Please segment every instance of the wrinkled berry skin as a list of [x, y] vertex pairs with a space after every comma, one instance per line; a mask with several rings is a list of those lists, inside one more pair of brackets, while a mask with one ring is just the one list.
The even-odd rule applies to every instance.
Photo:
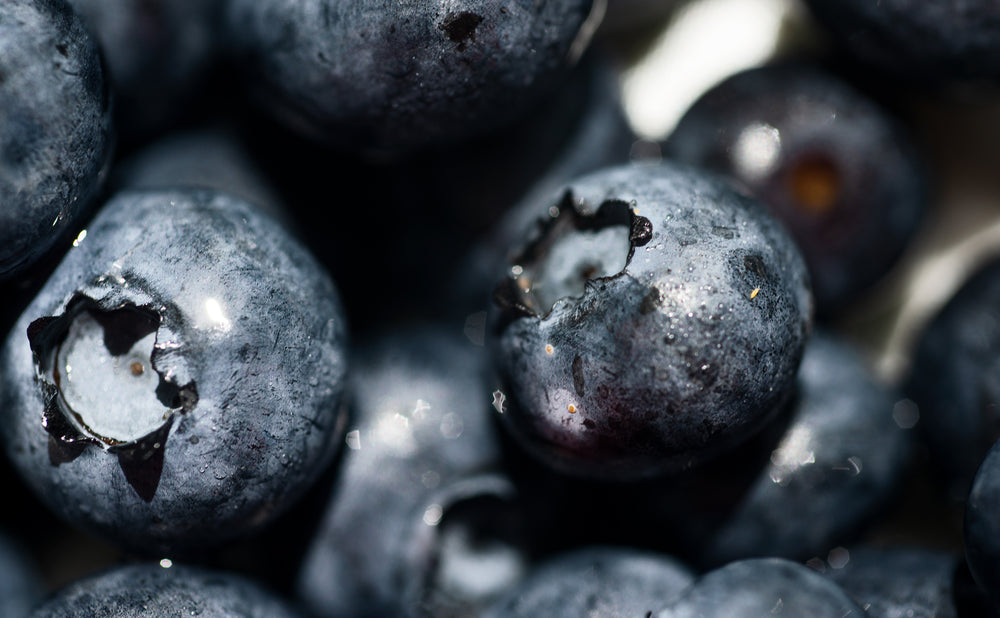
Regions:
[[128, 140], [143, 137], [163, 128], [165, 123], [183, 109], [216, 51], [217, 31], [221, 0], [68, 0], [97, 39], [107, 62], [108, 73], [116, 95], [116, 114], [123, 139]]
[[104, 178], [111, 151], [111, 101], [96, 44], [68, 4], [62, 0], [5, 0], [0, 6], [0, 280], [17, 276], [76, 227], [87, 214]]
[[512, 588], [483, 614], [483, 618], [531, 618], [539, 616], [648, 616], [692, 583], [695, 575], [685, 566], [667, 555], [621, 547], [589, 547], [558, 556], [535, 568], [527, 578]]
[[818, 315], [833, 316], [877, 282], [894, 265], [921, 223], [928, 202], [927, 170], [902, 126], [885, 110], [847, 83], [806, 64], [764, 67], [738, 73], [709, 90], [686, 112], [664, 147], [667, 156], [692, 165], [703, 166], [736, 178], [788, 227], [808, 264]]
[[919, 340], [905, 388], [907, 394], [919, 407], [919, 432], [929, 449], [934, 465], [951, 483], [953, 495], [964, 497], [980, 464], [995, 441], [1000, 438], [1000, 355], [1000, 318], [995, 309], [1000, 301], [1000, 261], [993, 261], [976, 272], [930, 322]]
[[861, 65], [921, 87], [980, 80], [995, 84], [1000, 76], [1000, 7], [992, 0], [973, 0], [962, 2], [911, 0], [806, 0], [807, 4], [818, 21], [826, 27], [837, 43]]
[[997, 515], [1000, 510], [1000, 447], [994, 445], [987, 455], [975, 476], [966, 504], [964, 523], [964, 545], [969, 568], [979, 587], [989, 595], [995, 611], [1000, 610], [1000, 519]]
[[[508, 268], [513, 275], [504, 278], [493, 300], [490, 332], [493, 352], [507, 401], [496, 404], [503, 421], [527, 450], [563, 473], [609, 480], [646, 477], [691, 466], [748, 437], [768, 420], [792, 387], [811, 321], [811, 299], [804, 262], [786, 232], [752, 199], [737, 193], [722, 180], [691, 168], [669, 165], [636, 165], [603, 170], [571, 182], [553, 200], [540, 225]], [[540, 294], [564, 283], [543, 273], [568, 265], [573, 272], [570, 282], [583, 292], [558, 298], [550, 310]], [[547, 248], [562, 241], [580, 243], [588, 230], [619, 235], [617, 245], [563, 245], [561, 261]], [[627, 264], [620, 272], [588, 278], [598, 258], [604, 268], [616, 259]]]
[[[0, 352], [0, 421], [3, 446], [24, 480], [57, 515], [143, 555], [200, 552], [259, 528], [291, 506], [333, 458], [345, 421], [340, 402], [346, 365], [346, 328], [334, 284], [307, 252], [270, 220], [240, 199], [211, 191], [121, 192], [103, 208], [24, 313]], [[155, 343], [142, 361], [133, 364], [133, 375], [158, 380], [155, 394], [125, 390], [129, 374], [97, 378], [98, 398], [85, 408], [71, 402], [75, 386], [59, 354], [104, 354], [98, 341], [86, 346], [73, 334], [75, 325], [123, 315], [146, 326]], [[137, 418], [141, 396], [143, 405], [152, 405], [156, 426], [146, 435], [113, 441], [94, 426], [117, 417]], [[111, 354], [109, 336], [126, 336], [135, 324], [126, 321], [104, 327], [104, 344]]]
[[857, 353], [844, 342], [828, 334], [816, 333], [810, 338], [799, 370], [798, 387], [791, 424], [771, 455], [770, 460], [735, 512], [700, 550], [701, 559], [713, 565], [754, 556], [777, 556], [802, 560], [825, 552], [852, 537], [888, 504], [906, 469], [911, 439], [909, 433], [894, 422], [893, 413], [898, 397], [892, 389], [878, 383]]
[[111, 617], [156, 616], [237, 616], [243, 618], [294, 618], [300, 615], [289, 604], [250, 580], [228, 573], [178, 565], [164, 568], [158, 564], [136, 564], [115, 568], [70, 584], [30, 613], [31, 618], [68, 618], [78, 616], [107, 616]]
[[250, 66], [253, 85], [282, 119], [300, 133], [342, 148], [387, 151], [415, 149], [455, 142], [501, 128], [523, 114], [533, 102], [556, 85], [587, 44], [594, 25], [588, 22], [593, 0], [546, 0], [538, 2], [466, 0], [462, 2], [399, 2], [387, 0], [229, 0], [225, 22], [234, 51], [242, 63]]
[[823, 572], [841, 586], [860, 606], [864, 607], [869, 618], [894, 618], [900, 616], [912, 618], [955, 618], [959, 615], [955, 605], [952, 582], [960, 557], [950, 553], [910, 547], [880, 548], [872, 547], [850, 548], [848, 561], [842, 568], [829, 568]]
[[761, 558], [734, 562], [704, 575], [679, 595], [673, 603], [657, 614], [657, 618], [696, 618], [706, 616], [721, 616], [745, 618], [774, 615], [807, 616], [814, 618], [863, 618], [867, 615], [839, 586], [810, 568], [779, 558]]
[[347, 445], [322, 526], [303, 563], [298, 580], [298, 595], [316, 616], [472, 616], [523, 573], [525, 558], [518, 547], [516, 497], [513, 485], [499, 470], [500, 455], [489, 407], [490, 389], [486, 380], [487, 360], [482, 347], [474, 346], [458, 331], [427, 325], [382, 335], [358, 348], [352, 356], [352, 373], [348, 381], [355, 415], [348, 427]]

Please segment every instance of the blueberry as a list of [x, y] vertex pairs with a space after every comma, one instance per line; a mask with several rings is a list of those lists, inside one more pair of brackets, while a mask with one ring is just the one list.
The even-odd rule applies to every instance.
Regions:
[[173, 133], [139, 151], [118, 165], [110, 183], [117, 189], [161, 189], [185, 187], [213, 189], [240, 197], [258, 207], [290, 229], [294, 226], [286, 207], [267, 177], [258, 167], [236, 130], [226, 126], [213, 126], [208, 128]]
[[62, 0], [5, 0], [0, 7], [0, 280], [18, 275], [73, 230], [87, 214], [104, 178], [111, 151], [110, 99], [96, 44], [68, 4]]
[[959, 3], [910, 0], [806, 0], [807, 4], [815, 17], [829, 32], [841, 49], [851, 56], [861, 67], [903, 80], [908, 84], [924, 88], [978, 81], [995, 85], [1000, 74], [1000, 7], [991, 0], [971, 0]]
[[[799, 372], [799, 386], [790, 426], [740, 505], [700, 550], [703, 561], [713, 565], [753, 556], [779, 556], [801, 560], [819, 554], [825, 555], [832, 547], [851, 539], [888, 504], [905, 473], [911, 437], [894, 419], [899, 398], [893, 390], [877, 382], [868, 367], [847, 343], [829, 334], [819, 333], [809, 339]], [[732, 467], [741, 463], [731, 460]]]
[[437, 1], [404, 6], [385, 0], [289, 2], [285, 0], [230, 0], [226, 15], [227, 29], [240, 62], [249, 67], [254, 87], [290, 126], [304, 134], [349, 150], [407, 150], [455, 142], [507, 126], [555, 86], [586, 46], [600, 13], [592, 0], [557, 0], [537, 2], [466, 0], [460, 3]]
[[350, 423], [338, 478], [322, 526], [307, 555], [299, 577], [299, 595], [316, 615], [327, 616], [477, 615], [477, 610], [520, 576], [526, 559], [521, 551], [516, 495], [513, 485], [499, 470], [499, 453], [489, 412], [485, 354], [459, 334], [439, 327], [423, 326], [381, 335], [355, 351], [349, 383], [356, 418]]
[[843, 557], [846, 563], [838, 563], [824, 570], [825, 574], [838, 584], [866, 611], [869, 618], [892, 618], [904, 616], [912, 618], [957, 618], [952, 583], [955, 571], [959, 563], [959, 557], [952, 553], [912, 547], [877, 548], [873, 547], [850, 548]]
[[787, 396], [794, 382], [810, 322], [811, 300], [805, 266], [792, 241], [755, 201], [734, 191], [721, 180], [687, 167], [639, 165], [603, 170], [569, 183], [516, 254], [495, 294], [490, 329], [492, 350], [503, 384], [495, 405], [503, 421], [530, 453], [565, 473], [609, 479], [637, 478], [679, 469], [710, 458], [758, 430]]
[[0, 616], [12, 618], [20, 618], [28, 615], [29, 611], [42, 599], [43, 584], [35, 566], [27, 554], [10, 538], [0, 533]]
[[733, 75], [707, 92], [688, 110], [665, 145], [666, 155], [687, 163], [704, 166], [732, 176], [759, 198], [789, 228], [809, 266], [817, 310], [821, 315], [832, 316], [872, 286], [894, 265], [919, 225], [928, 202], [926, 170], [905, 131], [886, 110], [847, 83], [805, 64], [758, 68]]
[[950, 481], [952, 495], [964, 500], [977, 469], [991, 446], [1000, 436], [1000, 355], [1000, 321], [994, 308], [1000, 301], [1000, 261], [994, 261], [981, 267], [927, 325], [918, 342], [904, 390], [916, 404], [919, 417], [918, 430], [929, 449], [934, 466]]
[[976, 474], [966, 503], [964, 523], [964, 542], [967, 562], [971, 573], [981, 589], [986, 591], [992, 601], [995, 611], [1000, 610], [1000, 527], [997, 515], [1000, 510], [1000, 447], [993, 445]]
[[693, 574], [686, 566], [668, 556], [638, 549], [611, 546], [582, 548], [550, 559], [533, 570], [527, 578], [512, 588], [483, 614], [483, 618], [504, 618], [550, 616], [648, 616], [688, 586], [695, 579]]
[[810, 568], [779, 558], [760, 558], [734, 562], [702, 576], [656, 616], [660, 618], [694, 618], [702, 616], [725, 616], [731, 618], [754, 618], [773, 615], [806, 616], [813, 618], [865, 618], [865, 612], [853, 602], [839, 586]]
[[257, 529], [291, 506], [334, 456], [345, 420], [340, 407], [345, 363], [346, 330], [336, 289], [311, 256], [273, 222], [239, 199], [218, 192], [186, 191], [122, 192], [103, 208], [22, 316], [0, 352], [3, 446], [22, 476], [48, 506], [65, 519], [142, 554], [199, 552]]
[[119, 567], [91, 576], [68, 585], [30, 613], [32, 618], [67, 618], [78, 616], [236, 616], [243, 618], [293, 618], [300, 615], [288, 603], [250, 580], [224, 572], [171, 564], [166, 559], [159, 564], [137, 564]]
[[116, 94], [116, 115], [123, 138], [135, 140], [161, 129], [185, 107], [215, 54], [221, 0], [68, 0], [96, 37], [107, 62], [108, 72]]

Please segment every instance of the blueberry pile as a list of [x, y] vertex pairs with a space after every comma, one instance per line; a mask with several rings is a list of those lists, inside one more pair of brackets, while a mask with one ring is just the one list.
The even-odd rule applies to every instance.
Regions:
[[956, 200], [941, 126], [947, 110], [996, 105], [1000, 75], [1000, 10], [993, 1], [780, 0], [798, 28], [772, 60], [731, 74], [696, 97], [668, 135], [641, 134], [621, 95], [639, 45], [715, 0], [428, 0], [3, 0], [0, 4], [0, 448], [0, 616], [489, 617], [971, 617], [1000, 615], [1000, 248], [982, 241], [936, 284], [937, 304], [915, 283], [941, 272], [930, 237], [954, 218], [987, 228], [988, 215], [948, 210]]

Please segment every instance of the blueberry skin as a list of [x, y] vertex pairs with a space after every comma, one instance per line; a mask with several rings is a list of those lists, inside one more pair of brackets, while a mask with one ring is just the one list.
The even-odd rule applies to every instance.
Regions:
[[33, 618], [69, 618], [79, 616], [105, 616], [118, 618], [204, 616], [237, 616], [243, 618], [294, 618], [301, 616], [289, 604], [250, 580], [228, 573], [187, 566], [176, 565], [165, 568], [157, 564], [137, 564], [115, 568], [69, 584], [29, 614]]
[[951, 553], [913, 547], [881, 548], [870, 547], [850, 548], [848, 562], [841, 568], [831, 568], [824, 573], [838, 584], [866, 611], [869, 618], [891, 618], [901, 616], [912, 618], [957, 618], [958, 614], [953, 597], [952, 582], [959, 558]]
[[808, 264], [819, 315], [834, 316], [887, 273], [896, 262], [922, 221], [929, 198], [927, 169], [903, 127], [886, 110], [847, 83], [810, 65], [775, 65], [734, 74], [704, 94], [687, 111], [663, 148], [666, 156], [732, 176], [760, 199], [790, 230]]
[[97, 46], [69, 5], [62, 0], [7, 0], [0, 5], [0, 280], [17, 276], [69, 233], [73, 232], [88, 211], [104, 179], [111, 152], [111, 102]]
[[996, 84], [1000, 70], [1000, 7], [991, 0], [975, 0], [959, 3], [910, 0], [806, 0], [807, 4], [815, 17], [832, 35], [836, 43], [860, 65], [922, 88], [935, 88], [945, 85], [978, 81]]
[[995, 441], [1000, 438], [1000, 363], [996, 352], [1000, 347], [1000, 322], [994, 309], [1000, 301], [1000, 261], [994, 261], [983, 266], [964, 283], [960, 289], [927, 325], [918, 342], [904, 390], [919, 408], [918, 434], [927, 445], [934, 465], [950, 483], [952, 495], [964, 497], [980, 464]]
[[[242, 200], [218, 192], [190, 191], [121, 192], [104, 207], [19, 320], [0, 353], [3, 447], [27, 484], [62, 518], [142, 555], [202, 552], [257, 529], [288, 508], [320, 474], [336, 452], [346, 419], [340, 405], [346, 364], [346, 330], [335, 286], [307, 252], [271, 221]], [[153, 411], [163, 417], [147, 435], [116, 438], [86, 425], [113, 420], [118, 409], [138, 419], [140, 396], [106, 376], [95, 381], [107, 385], [90, 408], [71, 407], [69, 362], [60, 382], [60, 351], [98, 354], [100, 344], [76, 347], [77, 336], [62, 335], [86, 319], [120, 320], [104, 328], [104, 343], [129, 336], [137, 324], [155, 332], [155, 345], [132, 375], [158, 374]]]
[[550, 559], [532, 571], [527, 578], [512, 588], [483, 614], [481, 618], [531, 618], [539, 616], [637, 617], [648, 616], [692, 583], [695, 575], [680, 562], [666, 555], [629, 548], [608, 546], [579, 549]]
[[876, 381], [867, 365], [847, 343], [822, 331], [810, 337], [800, 368], [792, 422], [742, 503], [722, 527], [715, 531], [699, 552], [706, 564], [719, 564], [754, 556], [779, 556], [798, 560], [825, 553], [853, 536], [889, 503], [906, 472], [911, 440], [910, 433], [893, 421], [894, 404], [900, 399], [894, 390]]
[[320, 529], [304, 561], [298, 580], [298, 595], [316, 616], [410, 616], [477, 615], [482, 606], [522, 575], [525, 559], [517, 545], [518, 513], [514, 486], [499, 470], [500, 453], [489, 409], [490, 391], [485, 375], [487, 364], [483, 348], [472, 345], [457, 331], [438, 326], [421, 325], [384, 333], [354, 351], [349, 386], [355, 415], [348, 427], [347, 444], [336, 483]]
[[403, 4], [387, 0], [229, 0], [226, 12], [226, 27], [237, 59], [250, 67], [253, 87], [266, 99], [272, 111], [299, 133], [347, 150], [395, 151], [419, 149], [463, 140], [507, 126], [556, 85], [585, 48], [599, 15], [594, 0], [545, 0], [541, 2], [468, 0], [460, 3], [441, 1]]
[[11, 618], [21, 618], [28, 615], [31, 609], [42, 599], [43, 583], [34, 565], [25, 553], [6, 534], [0, 534], [0, 616]]
[[[671, 165], [637, 165], [606, 169], [571, 182], [558, 195], [518, 257], [511, 262], [491, 308], [490, 342], [504, 387], [501, 419], [527, 450], [563, 473], [606, 479], [640, 478], [680, 469], [708, 459], [758, 430], [792, 389], [811, 319], [811, 298], [804, 264], [792, 241], [755, 201], [736, 192], [722, 180], [691, 168]], [[587, 239], [588, 227], [600, 234], [617, 234], [613, 242]], [[613, 270], [626, 263], [619, 272], [592, 278], [588, 270]], [[545, 271], [572, 270], [565, 281]], [[557, 299], [550, 310], [542, 292]], [[564, 241], [561, 254], [550, 248]]]
[[123, 139], [131, 140], [148, 135], [161, 128], [184, 107], [217, 52], [218, 27], [222, 0], [68, 0], [99, 42], [116, 95], [116, 117]]
[[759, 558], [734, 562], [701, 576], [695, 583], [684, 591], [667, 607], [656, 614], [657, 618], [694, 618], [704, 616], [724, 616], [734, 618], [757, 618], [774, 614], [820, 618], [865, 618], [865, 612], [853, 602], [841, 588], [822, 575], [805, 566], [779, 558]]
[[981, 589], [989, 595], [995, 611], [1000, 610], [1000, 522], [997, 514], [1000, 510], [1000, 447], [993, 445], [976, 473], [965, 507], [964, 528], [964, 543], [967, 562], [973, 577]]

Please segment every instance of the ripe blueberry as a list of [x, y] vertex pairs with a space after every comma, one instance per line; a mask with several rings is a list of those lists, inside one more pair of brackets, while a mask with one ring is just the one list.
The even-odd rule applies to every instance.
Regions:
[[3, 446], [21, 475], [51, 509], [68, 520], [143, 554], [204, 550], [263, 526], [299, 497], [333, 457], [345, 419], [340, 406], [345, 363], [346, 330], [336, 289], [311, 256], [273, 222], [239, 199], [216, 192], [192, 191], [122, 192], [104, 207], [22, 316], [0, 352], [0, 391]]
[[69, 5], [63, 0], [6, 0], [0, 4], [0, 280], [17, 276], [75, 228], [88, 212], [103, 180], [111, 151], [110, 97], [97, 46]]
[[299, 615], [289, 604], [252, 581], [229, 573], [171, 564], [168, 560], [158, 564], [137, 564], [119, 567], [91, 576], [68, 585], [30, 613], [32, 618], [60, 618], [72, 616], [237, 616], [243, 618], [294, 618]]
[[704, 575], [697, 580], [656, 616], [660, 618], [694, 618], [702, 616], [718, 616], [749, 617], [777, 615], [799, 616], [815, 618], [862, 618], [867, 615], [838, 585], [808, 567], [779, 558], [759, 558], [734, 562]]
[[349, 382], [355, 416], [349, 425], [341, 468], [322, 526], [307, 555], [299, 577], [299, 595], [317, 616], [477, 615], [482, 606], [522, 574], [525, 560], [518, 546], [519, 511], [515, 509], [515, 488], [499, 471], [499, 452], [489, 411], [485, 355], [457, 332], [425, 326], [384, 335], [360, 347], [352, 358], [352, 372]]
[[467, 0], [457, 3], [438, 0], [405, 6], [390, 0], [313, 0], [293, 3], [282, 0], [234, 0], [229, 2], [225, 21], [237, 55], [249, 69], [256, 87], [286, 124], [321, 141], [352, 150], [406, 150], [456, 142], [507, 126], [555, 86], [585, 47], [600, 15], [601, 0], [552, 0], [537, 2]]
[[687, 167], [638, 165], [603, 170], [569, 183], [549, 207], [510, 264], [495, 294], [491, 322], [491, 345], [503, 385], [496, 407], [506, 425], [531, 453], [565, 473], [609, 479], [648, 477], [702, 462], [756, 432], [787, 396], [793, 384], [811, 319], [811, 300], [804, 263], [789, 236], [754, 200], [739, 194], [721, 180]]
[[530, 618], [540, 616], [648, 616], [693, 582], [693, 575], [687, 567], [666, 555], [628, 548], [608, 546], [579, 549], [550, 559], [532, 571], [526, 579], [514, 586], [484, 614], [482, 618]]
[[904, 130], [888, 112], [846, 83], [818, 69], [800, 65], [765, 67], [737, 73], [705, 93], [686, 113], [665, 145], [666, 155], [687, 163], [707, 167], [736, 178], [788, 227], [808, 264], [818, 314], [832, 316], [879, 280], [897, 260], [916, 230], [927, 205], [926, 170]]

